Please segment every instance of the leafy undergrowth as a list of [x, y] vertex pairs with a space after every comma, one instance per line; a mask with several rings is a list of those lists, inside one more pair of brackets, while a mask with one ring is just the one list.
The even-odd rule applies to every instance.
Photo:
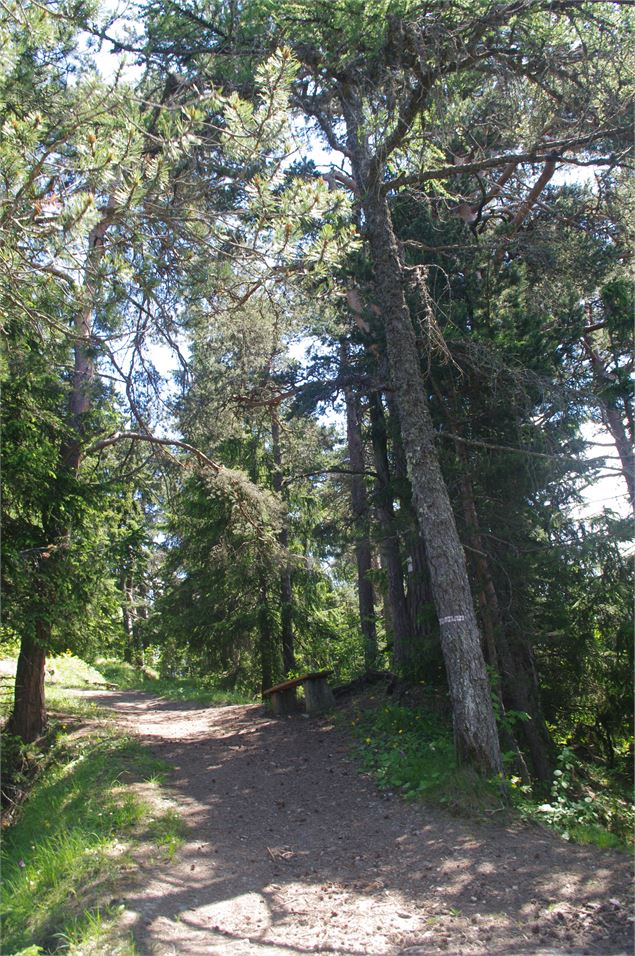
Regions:
[[511, 777], [513, 802], [523, 818], [546, 825], [560, 833], [565, 839], [582, 844], [594, 844], [602, 848], [623, 849], [632, 846], [635, 815], [630, 789], [623, 779], [598, 764], [582, 763], [569, 747], [563, 747], [558, 758], [558, 766], [554, 773], [550, 796], [547, 801], [541, 800], [517, 778]]
[[219, 688], [211, 679], [202, 678], [162, 678], [149, 668], [137, 669], [130, 664], [119, 660], [100, 658], [94, 663], [107, 682], [121, 689], [131, 689], [144, 691], [173, 700], [189, 700], [206, 705], [240, 704], [253, 702], [253, 698], [241, 692]]
[[352, 722], [355, 737], [358, 743], [358, 754], [363, 769], [371, 773], [381, 788], [398, 792], [407, 799], [415, 800], [421, 798], [457, 813], [475, 815], [494, 812], [504, 808], [505, 803], [500, 781], [485, 781], [469, 768], [457, 766], [453, 745], [452, 730], [448, 723], [438, 716], [419, 709], [384, 704], [365, 710], [359, 710], [353, 715]]
[[3, 850], [2, 924], [3, 954], [38, 952], [80, 954], [104, 953], [126, 956], [135, 952], [133, 943], [117, 931], [117, 919], [123, 907], [117, 900], [125, 874], [135, 871], [134, 848], [155, 846], [155, 853], [172, 856], [181, 839], [182, 825], [174, 810], [166, 810], [160, 799], [160, 782], [167, 767], [132, 739], [125, 737], [103, 722], [95, 723], [51, 721], [45, 751], [30, 745], [30, 759], [43, 765], [17, 822], [5, 834]]
[[375, 778], [380, 788], [398, 792], [407, 799], [420, 799], [443, 806], [452, 812], [470, 816], [486, 816], [502, 812], [520, 815], [522, 819], [547, 826], [573, 842], [596, 845], [603, 848], [624, 848], [631, 844], [635, 818], [632, 804], [622, 784], [597, 765], [581, 763], [567, 747], [562, 750], [554, 776], [549, 802], [513, 777], [503, 785], [500, 780], [485, 781], [467, 768], [458, 767], [455, 758], [451, 726], [436, 715], [415, 709], [376, 702], [372, 707], [354, 711], [352, 725], [361, 766]]

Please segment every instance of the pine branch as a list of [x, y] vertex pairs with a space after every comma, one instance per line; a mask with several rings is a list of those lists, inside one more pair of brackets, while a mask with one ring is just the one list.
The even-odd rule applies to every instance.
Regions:
[[533, 451], [525, 448], [509, 446], [472, 439], [467, 439], [449, 432], [437, 432], [437, 437], [446, 439], [466, 445], [498, 451], [514, 453], [549, 460], [567, 462], [572, 464], [581, 469], [591, 465], [604, 466], [605, 462], [605, 456], [591, 459], [581, 459], [568, 455], [556, 454]]
[[474, 162], [450, 165], [407, 175], [403, 174], [394, 179], [383, 184], [382, 191], [386, 193], [404, 186], [422, 185], [431, 180], [446, 179], [456, 175], [469, 175], [511, 164], [544, 163], [555, 161], [565, 164], [579, 165], [615, 166], [619, 158], [614, 154], [607, 157], [598, 157], [588, 161], [581, 161], [576, 158], [562, 155], [562, 150], [585, 147], [605, 137], [630, 133], [630, 128], [623, 126], [603, 130], [585, 136], [552, 142], [525, 152], [503, 154]]
[[213, 470], [217, 474], [223, 470], [221, 465], [215, 462], [194, 446], [186, 442], [177, 439], [163, 438], [147, 433], [119, 431], [97, 442], [84, 451], [83, 457], [94, 454], [104, 449], [112, 446], [124, 440], [141, 441], [160, 446], [180, 448], [190, 453], [200, 462]]

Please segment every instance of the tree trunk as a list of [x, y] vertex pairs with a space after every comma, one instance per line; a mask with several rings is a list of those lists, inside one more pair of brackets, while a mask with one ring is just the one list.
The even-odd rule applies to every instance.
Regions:
[[[293, 615], [292, 601], [293, 597], [293, 586], [290, 560], [286, 559], [280, 575], [281, 638], [283, 669], [285, 677], [294, 670], [296, 665], [294, 646]], [[274, 490], [285, 500], [283, 480], [282, 455], [280, 437], [280, 423], [274, 410], [272, 417], [272, 446], [274, 463], [273, 482]], [[277, 540], [286, 555], [289, 547], [289, 533], [286, 516]]]
[[431, 633], [427, 611], [433, 604], [425, 545], [412, 499], [412, 490], [408, 475], [407, 463], [403, 447], [399, 422], [399, 416], [394, 395], [387, 392], [386, 399], [390, 415], [394, 471], [401, 511], [410, 527], [406, 534], [405, 548], [407, 556], [406, 601], [411, 633], [411, 667], [415, 678], [430, 680], [438, 683], [441, 676], [438, 671], [442, 667], [440, 646], [437, 636]]
[[[519, 722], [509, 733], [515, 745], [517, 740], [526, 745], [535, 776], [543, 783], [547, 783], [552, 779], [553, 765], [553, 744], [539, 704], [539, 694], [535, 672], [526, 673], [524, 668], [519, 670], [517, 661], [512, 654], [508, 637], [505, 628], [495, 585], [480, 528], [472, 483], [469, 477], [469, 465], [464, 446], [457, 442], [457, 452], [462, 470], [460, 485], [461, 500], [470, 548], [470, 556], [479, 586], [479, 602], [489, 661], [501, 676], [501, 706], [504, 714], [505, 708], [528, 714], [530, 720]], [[450, 419], [450, 424], [455, 430], [456, 426]]]
[[377, 299], [384, 317], [388, 358], [392, 384], [395, 389], [404, 447], [415, 505], [426, 548], [433, 597], [439, 619], [442, 648], [452, 703], [456, 752], [460, 762], [470, 764], [485, 774], [502, 773], [501, 756], [489, 685], [463, 551], [434, 443], [434, 430], [427, 401], [425, 384], [419, 361], [415, 335], [405, 294], [402, 256], [394, 232], [386, 199], [361, 162], [353, 165], [361, 192], [374, 269]]
[[[122, 603], [123, 625], [126, 641], [124, 648], [124, 660], [139, 669], [143, 667], [144, 661], [144, 652], [143, 639], [139, 626], [140, 620], [147, 619], [148, 613], [147, 607], [144, 602], [140, 607], [137, 607], [137, 597], [132, 579], [129, 575], [123, 579], [121, 586], [123, 598]], [[144, 590], [143, 586], [139, 590], [139, 597], [145, 599]]]
[[18, 736], [26, 743], [36, 740], [44, 731], [46, 723], [44, 684], [45, 674], [45, 648], [48, 643], [48, 634], [44, 633], [45, 623], [40, 620], [37, 624], [37, 641], [29, 637], [23, 637], [17, 664], [15, 688], [15, 700], [12, 714], [6, 728], [6, 733]]
[[[357, 473], [351, 475], [350, 481], [352, 514], [355, 533], [355, 547], [358, 583], [358, 595], [365, 668], [368, 673], [376, 668], [378, 654], [373, 584], [370, 574], [372, 570], [372, 553], [369, 535], [369, 508], [363, 473], [365, 468], [362, 437], [357, 404], [351, 388], [345, 388], [348, 454], [351, 471]], [[345, 371], [347, 364], [346, 346], [342, 343], [342, 371]]]
[[424, 540], [415, 519], [410, 533], [408, 547], [406, 601], [413, 636], [412, 651], [412, 660], [413, 676], [417, 679], [424, 679], [438, 686], [446, 682], [446, 678], [439, 636], [435, 628], [431, 626], [434, 613], [434, 603], [431, 590], [429, 570]]
[[632, 444], [627, 434], [622, 415], [615, 401], [605, 392], [612, 383], [600, 354], [593, 344], [590, 335], [585, 335], [583, 339], [584, 347], [590, 359], [594, 381], [603, 421], [613, 439], [619, 456], [631, 506], [635, 510], [635, 455]]
[[138, 587], [136, 598], [137, 604], [133, 624], [133, 652], [134, 658], [133, 662], [137, 667], [142, 668], [145, 662], [145, 652], [143, 626], [140, 622], [147, 622], [149, 616], [148, 601], [148, 590], [146, 580], [142, 580]]
[[273, 634], [271, 618], [269, 611], [266, 578], [261, 573], [259, 582], [260, 598], [258, 613], [259, 652], [261, 667], [261, 688], [263, 692], [273, 686], [274, 655], [273, 650]]
[[[281, 572], [280, 590], [281, 610], [281, 628], [283, 671], [286, 676], [295, 669], [296, 663], [294, 648], [294, 636], [292, 614], [292, 591], [293, 591], [291, 570], [288, 562]], [[288, 529], [280, 533], [280, 543], [282, 547], [288, 548]]]
[[130, 575], [124, 573], [121, 578], [120, 582], [122, 617], [123, 628], [125, 637], [124, 654], [124, 661], [133, 665], [134, 659], [134, 628], [132, 602], [132, 581]]
[[375, 507], [382, 532], [381, 550], [387, 578], [387, 592], [390, 622], [393, 640], [392, 665], [394, 671], [405, 676], [411, 676], [412, 643], [410, 621], [406, 601], [403, 572], [399, 540], [397, 533], [391, 490], [386, 430], [383, 410], [379, 396], [375, 393], [370, 399], [371, 433], [376, 471], [378, 476], [377, 489], [375, 497]]
[[[91, 384], [93, 379], [94, 367], [91, 338], [93, 313], [98, 285], [98, 271], [104, 252], [104, 242], [107, 231], [113, 220], [115, 208], [112, 196], [100, 221], [92, 229], [88, 238], [88, 249], [84, 269], [83, 306], [77, 312], [74, 323], [74, 366], [68, 416], [69, 436], [60, 448], [57, 476], [52, 489], [53, 503], [51, 519], [43, 521], [46, 532], [45, 540], [62, 549], [70, 531], [64, 521], [58, 489], [65, 486], [65, 476], [77, 474], [81, 460], [81, 443], [86, 415], [91, 405]], [[37, 737], [46, 723], [44, 684], [46, 654], [50, 645], [51, 627], [47, 618], [39, 617], [36, 621], [36, 638], [24, 634], [21, 641], [13, 709], [9, 724], [11, 728], [28, 743]]]

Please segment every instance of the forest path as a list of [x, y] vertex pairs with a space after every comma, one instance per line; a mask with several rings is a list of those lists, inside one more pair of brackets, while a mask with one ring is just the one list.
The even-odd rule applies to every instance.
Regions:
[[270, 719], [258, 705], [206, 708], [154, 698], [141, 692], [83, 691], [80, 695], [117, 712], [118, 722], [174, 767], [166, 784], [188, 828], [186, 842], [172, 861], [139, 860], [140, 869], [125, 890], [125, 919], [143, 956], [305, 956], [422, 956], [439, 952], [488, 956], [507, 954], [611, 954], [631, 953], [630, 861], [625, 855], [574, 846], [539, 828], [497, 826], [460, 821], [441, 812], [382, 794], [352, 763], [349, 738], [328, 719]]

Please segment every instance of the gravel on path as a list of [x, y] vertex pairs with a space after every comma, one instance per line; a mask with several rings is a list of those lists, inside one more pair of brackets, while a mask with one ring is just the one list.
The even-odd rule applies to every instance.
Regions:
[[82, 696], [117, 712], [119, 723], [174, 767], [166, 785], [187, 827], [186, 841], [171, 860], [139, 859], [136, 875], [126, 888], [124, 921], [143, 956], [423, 956], [440, 953], [476, 956], [629, 955], [632, 951], [631, 863], [627, 855], [572, 845], [539, 827], [490, 825], [458, 819], [422, 804], [413, 805], [379, 791], [370, 779], [356, 770], [349, 737], [328, 718], [270, 718], [259, 705], [205, 708], [130, 691], [82, 691]]

